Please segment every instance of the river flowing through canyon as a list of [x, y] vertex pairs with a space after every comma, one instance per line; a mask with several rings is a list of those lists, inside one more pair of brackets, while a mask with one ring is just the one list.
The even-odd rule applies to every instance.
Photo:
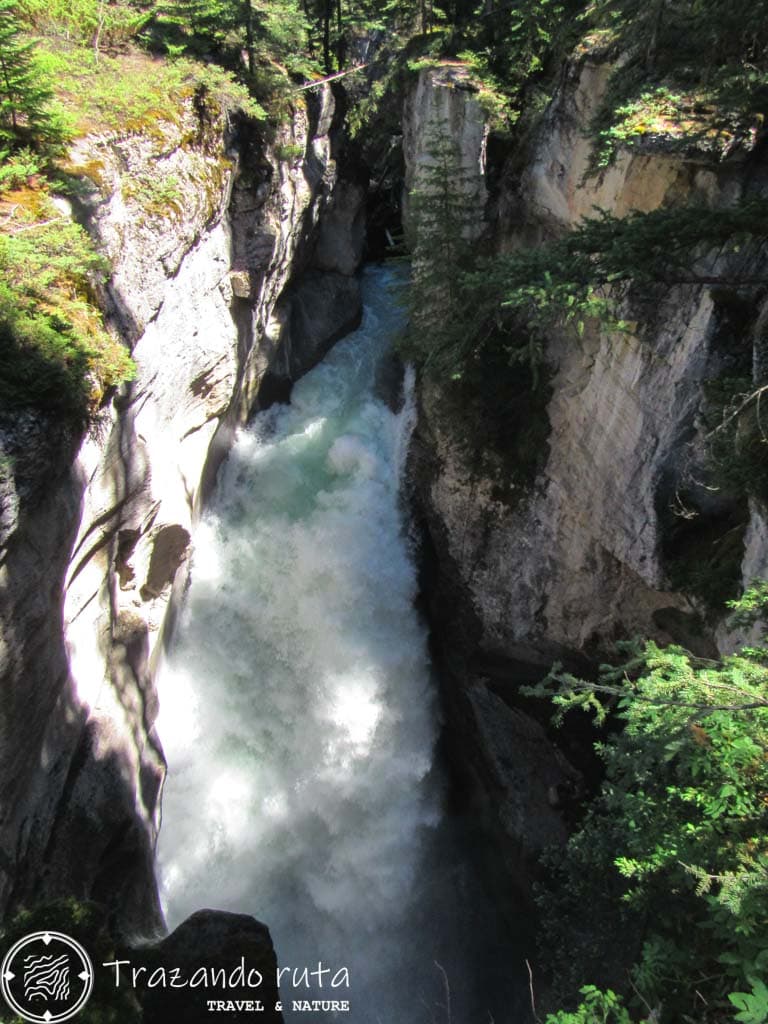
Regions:
[[[512, 968], [489, 902], [461, 850], [462, 841], [444, 812], [446, 784], [435, 756], [439, 730], [438, 699], [428, 657], [426, 629], [414, 607], [418, 577], [400, 494], [415, 406], [412, 372], [406, 371], [403, 402], [396, 413], [376, 394], [377, 372], [405, 318], [397, 297], [403, 269], [373, 267], [364, 274], [364, 322], [294, 387], [290, 405], [273, 406], [239, 434], [220, 475], [214, 500], [196, 531], [192, 580], [172, 650], [160, 674], [160, 734], [168, 761], [159, 848], [160, 883], [166, 916], [171, 928], [201, 905], [252, 914], [269, 924], [281, 966], [331, 968], [322, 988], [282, 983], [288, 1021], [292, 998], [349, 1000], [348, 1024], [420, 1024], [494, 1019], [499, 1024], [520, 1020], [504, 979]], [[343, 967], [349, 969], [350, 987], [329, 984]], [[314, 1021], [338, 1018], [315, 1012]]]

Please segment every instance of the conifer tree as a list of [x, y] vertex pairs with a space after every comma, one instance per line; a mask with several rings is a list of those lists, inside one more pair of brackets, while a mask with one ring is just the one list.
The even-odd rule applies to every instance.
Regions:
[[249, 73], [253, 77], [260, 59], [277, 59], [290, 68], [297, 63], [302, 64], [302, 55], [306, 46], [307, 26], [305, 15], [300, 9], [297, 0], [163, 0], [157, 11], [160, 22], [177, 30], [182, 44], [178, 49], [228, 51], [236, 50], [241, 52]]
[[23, 145], [38, 145], [55, 141], [58, 131], [48, 105], [52, 93], [44, 84], [35, 66], [32, 51], [32, 43], [23, 41], [21, 37], [17, 7], [17, 0], [0, 0], [0, 147], [13, 149]]
[[419, 361], [449, 364], [456, 356], [455, 345], [460, 342], [464, 311], [460, 276], [471, 266], [473, 240], [477, 237], [483, 219], [478, 176], [464, 166], [447, 124], [439, 123], [429, 132], [424, 157], [416, 171], [416, 184], [409, 194], [412, 267], [410, 302], [411, 341]]
[[233, 23], [232, 5], [225, 0], [162, 0], [156, 7], [156, 14], [161, 24], [174, 27], [191, 40], [216, 47], [220, 46], [226, 32]]

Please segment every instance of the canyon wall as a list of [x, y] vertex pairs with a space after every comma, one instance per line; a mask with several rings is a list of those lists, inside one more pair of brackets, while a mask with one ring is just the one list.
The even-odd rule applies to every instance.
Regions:
[[404, 177], [402, 199], [403, 225], [412, 249], [414, 245], [412, 199], [428, 182], [429, 174], [439, 160], [446, 160], [439, 148], [446, 145], [456, 179], [460, 182], [467, 209], [464, 230], [468, 240], [477, 240], [484, 228], [484, 208], [488, 197], [485, 178], [488, 127], [469, 72], [461, 63], [446, 61], [437, 67], [420, 73], [404, 97], [403, 136]]
[[[533, 468], [524, 482], [510, 472], [508, 452], [481, 451], [494, 445], [482, 431], [469, 439], [450, 382], [423, 375], [420, 416], [410, 465], [415, 508], [424, 528], [426, 585], [448, 709], [451, 747], [482, 815], [499, 836], [509, 869], [522, 880], [544, 844], [563, 838], [570, 805], [578, 797], [579, 779], [539, 725], [519, 710], [519, 685], [542, 677], [555, 660], [588, 673], [615, 639], [643, 636], [678, 642], [707, 657], [734, 646], [735, 637], [724, 624], [723, 606], [711, 608], [695, 588], [697, 567], [737, 587], [768, 568], [764, 520], [757, 505], [725, 486], [713, 490], [704, 468], [706, 382], [751, 365], [759, 331], [758, 309], [741, 318], [732, 313], [739, 297], [710, 288], [685, 286], [631, 293], [625, 315], [635, 326], [628, 333], [610, 334], [588, 325], [582, 337], [553, 331], [548, 343], [549, 379], [540, 382], [529, 416], [539, 418], [525, 459]], [[659, 145], [619, 153], [614, 164], [591, 176], [587, 130], [608, 78], [608, 66], [584, 58], [569, 65], [522, 161], [516, 153], [486, 208], [485, 231], [499, 251], [537, 244], [574, 227], [597, 207], [618, 215], [699, 199], [723, 204], [764, 183], [765, 174], [754, 154], [738, 154], [721, 165]], [[404, 138], [429, 136], [440, 116], [436, 106], [415, 101], [435, 89], [451, 90], [457, 125], [483, 117], [465, 82], [457, 89], [439, 71], [424, 71], [405, 106]], [[483, 167], [482, 124], [461, 132], [464, 165]], [[413, 174], [419, 157], [407, 143], [404, 154]]]
[[[132, 346], [138, 377], [105, 402], [85, 438], [34, 413], [0, 417], [0, 522], [3, 704], [0, 710], [0, 915], [63, 892], [108, 902], [123, 933], [146, 934], [162, 927], [152, 863], [165, 761], [153, 727], [158, 707], [152, 676], [187, 578], [192, 529], [235, 430], [256, 406], [279, 398], [361, 315], [355, 272], [363, 255], [366, 180], [344, 147], [335, 95], [325, 85], [273, 132], [211, 101], [190, 100], [178, 120], [146, 131], [82, 138], [70, 153], [70, 169], [88, 186], [71, 213], [84, 221], [113, 266], [103, 303], [113, 327]], [[555, 660], [588, 672], [614, 639], [640, 635], [681, 643], [707, 657], [732, 647], [739, 638], [695, 587], [697, 560], [734, 586], [768, 572], [768, 527], [759, 503], [730, 488], [704, 486], [705, 383], [751, 364], [760, 380], [766, 310], [744, 313], [735, 294], [701, 286], [631, 294], [626, 315], [638, 328], [617, 336], [588, 326], [580, 339], [553, 331], [548, 350], [550, 372], [525, 410], [531, 421], [523, 480], [489, 436], [467, 432], [446, 383], [424, 374], [420, 386], [420, 416], [410, 460], [414, 507], [424, 535], [424, 582], [447, 709], [449, 745], [480, 817], [499, 837], [507, 871], [524, 888], [540, 849], [565, 837], [570, 809], [580, 793], [581, 778], [539, 722], [519, 708], [519, 683], [539, 679]], [[607, 81], [608, 67], [587, 57], [571, 63], [526, 152], [486, 180], [488, 126], [468, 70], [453, 61], [420, 73], [406, 95], [403, 124], [406, 190], [417, 189], [441, 133], [450, 135], [476, 216], [469, 232], [503, 250], [540, 243], [573, 227], [596, 206], [620, 215], [698, 197], [719, 204], [765, 186], [765, 169], [753, 153], [737, 153], [719, 164], [658, 145], [619, 153], [615, 164], [590, 177], [586, 130]]]
[[152, 726], [158, 710], [152, 675], [186, 579], [192, 528], [234, 431], [256, 404], [281, 395], [361, 316], [356, 272], [363, 251], [365, 182], [349, 163], [339, 167], [340, 121], [333, 92], [326, 86], [296, 102], [289, 120], [272, 130], [203, 96], [190, 99], [175, 123], [161, 122], [138, 133], [94, 136], [79, 140], [70, 154], [70, 170], [88, 186], [76, 210], [111, 263], [112, 273], [102, 300], [114, 329], [131, 345], [138, 376], [105, 404], [84, 439], [33, 413], [3, 418], [2, 528], [3, 704], [0, 713], [0, 776], [4, 780], [0, 833], [0, 916], [31, 902], [66, 894], [107, 902], [122, 933], [147, 934], [162, 927], [152, 864], [165, 759]]

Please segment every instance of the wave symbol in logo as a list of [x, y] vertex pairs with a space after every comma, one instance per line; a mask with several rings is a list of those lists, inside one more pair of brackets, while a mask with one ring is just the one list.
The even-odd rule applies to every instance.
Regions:
[[37, 998], [60, 1000], [69, 998], [69, 958], [67, 954], [59, 956], [25, 956], [24, 961], [24, 995], [31, 1000]]
[[90, 997], [93, 986], [93, 968], [87, 952], [77, 941], [59, 931], [35, 932], [17, 941], [7, 952], [0, 968], [0, 992], [10, 1008], [24, 1020], [37, 1024], [55, 1024], [71, 1019], [81, 1011]]

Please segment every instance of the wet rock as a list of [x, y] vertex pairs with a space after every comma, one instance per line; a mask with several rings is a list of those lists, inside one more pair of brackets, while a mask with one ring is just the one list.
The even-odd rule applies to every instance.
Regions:
[[309, 270], [285, 292], [276, 309], [271, 330], [275, 352], [270, 365], [270, 373], [276, 378], [295, 380], [318, 363], [334, 343], [359, 325], [362, 315], [362, 304], [359, 280], [337, 273]]
[[164, 589], [172, 584], [177, 571], [187, 557], [191, 540], [190, 532], [178, 524], [170, 524], [158, 528], [153, 535], [152, 550], [146, 579], [141, 592], [142, 598], [146, 600], [160, 595]]
[[316, 269], [351, 276], [358, 270], [362, 261], [366, 234], [365, 212], [366, 190], [361, 183], [341, 180], [334, 191], [330, 202], [324, 207], [312, 263]]
[[[64, 893], [106, 904], [112, 908], [119, 906], [119, 929], [125, 933], [157, 932], [163, 922], [154, 876], [154, 849], [145, 822], [157, 799], [164, 765], [160, 752], [144, 735], [144, 698], [133, 686], [120, 691], [118, 708], [90, 713], [69, 767], [46, 850], [43, 872], [35, 888], [34, 902], [52, 899]], [[137, 723], [132, 735], [126, 724], [126, 718]], [[143, 783], [136, 785], [137, 776]]]
[[[107, 901], [120, 929], [156, 928], [159, 917], [152, 858], [159, 818], [158, 797], [165, 765], [153, 726], [158, 709], [151, 676], [185, 582], [192, 526], [237, 424], [245, 421], [275, 351], [264, 330], [290, 277], [311, 261], [323, 206], [334, 207], [336, 222], [323, 247], [339, 255], [359, 250], [359, 232], [350, 196], [333, 206], [338, 169], [330, 131], [334, 100], [325, 88], [322, 119], [315, 128], [301, 102], [269, 146], [257, 125], [235, 111], [203, 110], [191, 99], [175, 118], [145, 134], [105, 133], [76, 141], [67, 168], [85, 184], [76, 208], [112, 266], [109, 288], [101, 297], [112, 325], [131, 346], [138, 374], [99, 415], [84, 438], [38, 416], [19, 414], [1, 423], [0, 516], [2, 617], [0, 739], [0, 777], [4, 781], [0, 821], [0, 917], [39, 900], [71, 893]], [[297, 298], [286, 374], [303, 373], [360, 313], [356, 281], [331, 275], [330, 298], [311, 286]], [[282, 161], [286, 149], [310, 156]]]
[[379, 363], [376, 370], [374, 389], [375, 395], [389, 407], [394, 413], [398, 413], [402, 408], [404, 400], [404, 376], [405, 370], [402, 360], [394, 353], [388, 353]]
[[466, 690], [471, 716], [466, 728], [473, 736], [472, 751], [473, 769], [478, 778], [477, 792], [482, 794], [483, 813], [493, 820], [491, 828], [504, 836], [504, 854], [510, 874], [522, 888], [535, 873], [539, 856], [546, 847], [563, 844], [567, 837], [565, 811], [568, 804], [575, 802], [582, 787], [581, 776], [552, 744], [539, 724], [519, 710], [509, 706], [482, 683], [477, 683]]
[[[230, 1001], [260, 1001], [264, 1008], [256, 1017], [265, 1024], [282, 1024], [282, 1013], [275, 1009], [279, 996], [276, 981], [277, 962], [268, 928], [250, 916], [211, 910], [201, 910], [190, 916], [162, 941], [134, 952], [133, 959], [146, 965], [149, 973], [160, 967], [180, 969], [180, 977], [189, 978], [202, 967], [225, 971], [229, 980], [235, 971], [235, 987], [219, 988], [156, 988], [139, 990], [144, 1024], [164, 1024], [176, 1020], [191, 1024], [210, 1024], [212, 1015], [207, 1006], [208, 999]], [[254, 1019], [254, 1010], [226, 1012], [227, 1020], [249, 1022]], [[239, 983], [241, 976], [247, 982], [250, 973], [251, 985]]]

